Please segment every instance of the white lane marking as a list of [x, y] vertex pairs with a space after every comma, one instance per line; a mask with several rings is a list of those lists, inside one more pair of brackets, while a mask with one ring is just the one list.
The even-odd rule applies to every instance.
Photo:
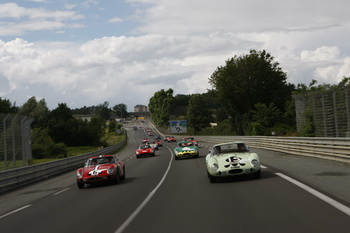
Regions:
[[266, 169], [267, 169], [267, 167], [263, 165], [260, 165], [261, 168]]
[[125, 221], [115, 232], [116, 233], [122, 233], [130, 224], [136, 217], [151, 199], [162, 184], [164, 181], [170, 169], [173, 159], [173, 154], [170, 148], [166, 146], [171, 153], [170, 161], [169, 162], [168, 167], [161, 180], [158, 184], [149, 194], [146, 198], [138, 207]]
[[350, 208], [325, 195], [318, 191], [296, 180], [283, 174], [279, 173], [275, 173], [275, 174], [288, 181], [294, 184], [308, 192], [320, 199], [324, 201], [337, 209], [350, 216]]
[[1, 219], [15, 213], [31, 206], [32, 205], [28, 205], [24, 206], [8, 213], [1, 216], [0, 215], [0, 219]]
[[67, 188], [65, 189], [64, 189], [53, 194], [54, 196], [66, 191], [70, 189], [71, 188]]

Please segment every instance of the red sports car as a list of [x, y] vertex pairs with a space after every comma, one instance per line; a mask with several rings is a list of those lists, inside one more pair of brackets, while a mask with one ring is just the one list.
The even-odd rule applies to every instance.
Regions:
[[163, 146], [161, 141], [160, 140], [156, 140], [156, 142], [158, 145], [158, 147], [162, 147]]
[[144, 145], [140, 145], [138, 149], [136, 149], [136, 157], [137, 159], [144, 156], [150, 156], [154, 157], [155, 155], [155, 148], [151, 147], [149, 144], [142, 144]]
[[81, 189], [85, 187], [85, 184], [92, 184], [105, 181], [111, 181], [117, 184], [121, 180], [125, 180], [125, 165], [122, 161], [118, 161], [116, 157], [112, 155], [100, 155], [98, 156], [94, 156], [89, 158], [85, 164], [84, 168], [79, 168], [76, 173], [77, 177], [77, 186]]
[[173, 136], [169, 136], [167, 139], [168, 142], [176, 142], [176, 138]]
[[142, 143], [147, 143], [151, 140], [148, 138], [144, 138], [142, 141]]
[[186, 137], [185, 136], [184, 141], [191, 141], [196, 145], [194, 146], [198, 146], [198, 141], [193, 138], [195, 137]]

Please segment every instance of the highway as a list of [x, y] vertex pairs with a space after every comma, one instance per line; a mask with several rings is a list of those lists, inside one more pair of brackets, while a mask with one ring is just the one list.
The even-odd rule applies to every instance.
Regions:
[[262, 175], [261, 179], [241, 178], [222, 180], [214, 184], [210, 183], [207, 177], [205, 165], [205, 156], [212, 145], [200, 142], [200, 159], [173, 160], [174, 143], [163, 142], [164, 146], [157, 151], [155, 157], [135, 159], [135, 150], [146, 135], [144, 127], [152, 127], [145, 122], [142, 129], [133, 130], [132, 125], [126, 125], [128, 136], [127, 146], [115, 156], [126, 163], [126, 179], [117, 185], [97, 185], [79, 189], [76, 184], [74, 171], [0, 196], [0, 233], [30, 232], [37, 233], [61, 233], [65, 232], [84, 233], [149, 233], [219, 233], [292, 232], [323, 233], [334, 232], [341, 233], [350, 232], [350, 164], [311, 158], [295, 156], [259, 149], [250, 148], [259, 154], [263, 165]]

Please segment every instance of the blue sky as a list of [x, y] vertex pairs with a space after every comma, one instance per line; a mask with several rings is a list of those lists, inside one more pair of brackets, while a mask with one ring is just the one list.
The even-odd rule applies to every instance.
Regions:
[[70, 108], [97, 105], [107, 100], [112, 108], [116, 104], [125, 103], [131, 112], [134, 105], [142, 104], [146, 105], [156, 91], [172, 88], [175, 94], [186, 94], [203, 93], [210, 89], [208, 79], [218, 66], [224, 65], [226, 60], [233, 57], [248, 54], [250, 49], [265, 50], [271, 54], [287, 74], [289, 83], [303, 83], [307, 85], [314, 79], [320, 83], [338, 84], [344, 76], [350, 77], [350, 17], [348, 10], [350, 3], [345, 0], [322, 1], [310, 0], [279, 1], [275, 0], [216, 0], [59, 0], [26, 0], [10, 1], [2, 0], [0, 4], [0, 97], [10, 100], [20, 106], [30, 97], [34, 96], [39, 100], [44, 98], [50, 109], [56, 108], [59, 103], [67, 103]]

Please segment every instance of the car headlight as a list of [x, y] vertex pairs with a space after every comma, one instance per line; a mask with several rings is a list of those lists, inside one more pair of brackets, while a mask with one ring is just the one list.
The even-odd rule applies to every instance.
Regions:
[[218, 164], [215, 163], [210, 166], [211, 170], [216, 171], [217, 171], [219, 167]]
[[83, 176], [83, 172], [81, 171], [77, 171], [77, 175], [76, 173], [78, 179], [79, 179]]
[[107, 169], [107, 173], [110, 175], [112, 175], [114, 173], [115, 169], [116, 168], [111, 167]]
[[258, 167], [259, 165], [259, 161], [255, 159], [254, 158], [251, 162], [254, 167]]

